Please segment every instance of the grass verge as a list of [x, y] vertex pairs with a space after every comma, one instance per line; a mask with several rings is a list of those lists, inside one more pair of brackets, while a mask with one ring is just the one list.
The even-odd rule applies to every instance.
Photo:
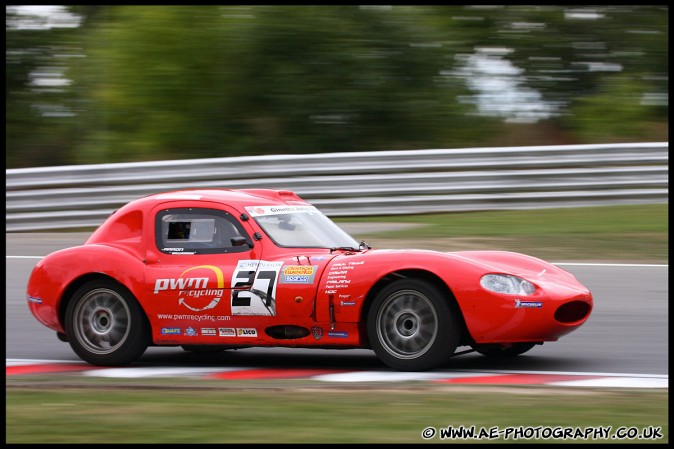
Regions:
[[[513, 442], [589, 442], [668, 443], [668, 393], [661, 391], [629, 390], [563, 389], [532, 387], [511, 387], [507, 389], [484, 386], [478, 388], [456, 387], [421, 387], [409, 384], [405, 388], [377, 385], [356, 388], [256, 388], [250, 381], [245, 389], [221, 387], [144, 389], [81, 387], [44, 390], [31, 387], [8, 387], [6, 394], [6, 442], [11, 444], [32, 443], [334, 443]], [[456, 431], [474, 429], [476, 437], [482, 429], [482, 438], [441, 437], [450, 427]], [[436, 431], [431, 439], [422, 439], [422, 431], [430, 427]], [[613, 439], [621, 433], [634, 438]], [[549, 432], [552, 438], [542, 438]]]
[[[668, 261], [668, 204], [648, 205], [635, 205], [503, 211], [487, 211], [398, 216], [341, 218], [334, 220], [339, 223], [372, 223], [371, 227], [354, 233], [354, 237], [363, 238], [375, 248], [403, 248], [436, 249], [447, 251], [470, 249], [489, 249], [521, 252], [545, 259], [570, 260], [597, 260], [663, 262]], [[377, 223], [415, 223], [416, 227], [380, 232], [377, 228]]]

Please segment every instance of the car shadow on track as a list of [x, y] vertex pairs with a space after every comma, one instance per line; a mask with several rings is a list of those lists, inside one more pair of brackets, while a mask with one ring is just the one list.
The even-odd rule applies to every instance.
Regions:
[[[315, 369], [330, 369], [364, 371], [395, 371], [380, 361], [372, 351], [359, 349], [345, 350], [295, 349], [285, 348], [261, 348], [233, 349], [211, 352], [193, 352], [185, 351], [180, 348], [150, 348], [133, 366], [156, 367], [167, 366], [229, 368], [236, 367], [274, 369], [292, 368]], [[495, 359], [476, 354], [466, 354], [452, 358], [449, 362], [433, 371], [463, 371], [500, 370], [531, 371], [564, 371], [569, 369], [570, 359], [555, 357], [546, 357], [526, 354], [511, 358]]]
[[235, 367], [258, 368], [292, 368], [370, 370], [386, 369], [385, 365], [379, 361], [372, 351], [362, 350], [295, 350], [284, 348], [261, 348], [233, 349], [211, 352], [195, 352], [185, 351], [180, 348], [151, 348], [133, 366], [181, 366], [218, 367], [226, 368]]

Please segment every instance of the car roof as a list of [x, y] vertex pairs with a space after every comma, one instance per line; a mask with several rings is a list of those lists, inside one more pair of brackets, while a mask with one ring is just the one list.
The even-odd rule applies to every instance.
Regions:
[[[310, 205], [292, 191], [275, 189], [184, 189], [152, 194], [129, 202], [111, 214], [94, 232], [87, 241], [86, 244], [128, 239], [141, 237], [144, 224], [145, 214], [140, 211], [146, 212], [165, 203], [183, 204], [181, 207], [195, 207], [200, 202], [218, 203], [230, 206], [243, 212], [245, 206], [296, 205]], [[123, 226], [116, 226], [116, 223], [123, 223]]]
[[136, 201], [145, 203], [147, 202], [183, 200], [206, 201], [217, 202], [234, 206], [243, 206], [297, 204], [308, 204], [293, 192], [288, 190], [274, 189], [213, 189], [187, 189], [162, 192], [146, 196]]

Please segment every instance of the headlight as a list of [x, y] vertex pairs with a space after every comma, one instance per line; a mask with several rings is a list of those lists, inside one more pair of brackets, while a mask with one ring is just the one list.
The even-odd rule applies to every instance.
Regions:
[[531, 283], [518, 277], [510, 275], [496, 274], [487, 274], [482, 277], [480, 281], [481, 286], [487, 290], [498, 293], [517, 295], [531, 295], [535, 293], [535, 286]]

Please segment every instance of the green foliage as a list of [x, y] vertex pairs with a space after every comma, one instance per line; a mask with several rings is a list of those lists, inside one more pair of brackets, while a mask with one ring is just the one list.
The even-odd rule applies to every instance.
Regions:
[[[667, 139], [668, 105], [668, 8], [663, 6], [356, 6], [107, 6], [70, 6], [68, 10], [82, 20], [77, 27], [28, 28], [16, 26], [19, 10], [6, 8], [6, 142], [8, 167], [194, 158], [279, 153], [303, 153], [625, 141], [661, 141]], [[478, 53], [497, 63], [511, 62], [513, 72], [493, 76], [529, 91], [540, 104], [548, 105], [557, 114], [529, 126], [504, 122], [508, 115], [485, 115], [476, 99], [475, 72], [466, 69], [465, 63]], [[532, 100], [517, 96], [504, 105], [526, 111]], [[47, 73], [61, 85], [41, 86], [34, 83], [38, 73]], [[498, 106], [496, 96], [481, 99]]]
[[458, 137], [466, 131], [457, 132], [445, 124], [462, 122], [467, 115], [451, 101], [461, 87], [435, 83], [434, 78], [444, 65], [440, 48], [409, 45], [418, 38], [409, 29], [415, 18], [397, 15], [391, 16], [354, 7], [194, 7], [164, 8], [131, 6], [114, 9], [114, 17], [102, 22], [90, 39], [91, 68], [97, 70], [87, 76], [101, 109], [93, 113], [90, 120], [106, 123], [103, 143], [94, 139], [81, 153], [98, 157], [97, 145], [108, 148], [107, 160], [130, 160], [251, 154], [367, 150], [413, 147], [423, 142], [441, 144], [449, 135], [449, 128]]
[[643, 81], [637, 78], [633, 79], [624, 78], [615, 76], [607, 78], [597, 92], [578, 99], [570, 109], [572, 113], [569, 121], [575, 132], [580, 138], [587, 142], [600, 143], [642, 140], [648, 140], [652, 122], [657, 120], [659, 106], [647, 103], [644, 98], [648, 88]]

